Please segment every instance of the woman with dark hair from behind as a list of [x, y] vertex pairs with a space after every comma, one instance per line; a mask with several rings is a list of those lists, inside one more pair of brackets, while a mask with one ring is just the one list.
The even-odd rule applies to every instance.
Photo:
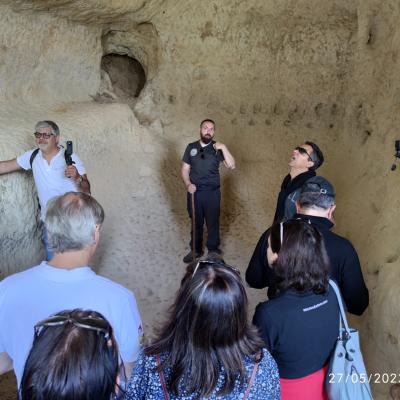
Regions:
[[312, 225], [300, 220], [291, 220], [271, 226], [267, 254], [269, 265], [274, 268], [277, 279], [278, 296], [257, 306], [253, 320], [254, 324], [258, 326], [267, 348], [277, 362], [281, 380], [282, 400], [318, 400], [327, 399], [324, 387], [324, 381], [329, 360], [339, 332], [339, 307], [335, 293], [329, 289], [329, 263], [322, 236]]
[[262, 348], [263, 344], [255, 328], [247, 321], [247, 296], [238, 270], [217, 261], [200, 261], [195, 268], [187, 272], [170, 311], [170, 316], [151, 345], [146, 348], [137, 361], [129, 383], [125, 399], [130, 400], [155, 399], [183, 399], [188, 400], [206, 398], [210, 400], [217, 399], [247, 399], [250, 394], [252, 399], [280, 400], [279, 378], [276, 365], [269, 352]]
[[118, 349], [111, 325], [99, 312], [76, 310], [70, 311], [63, 311], [36, 324], [33, 344], [26, 362], [20, 388], [20, 399], [25, 400], [86, 400], [90, 399], [103, 400], [117, 399], [119, 390], [117, 380], [119, 369], [119, 356]]

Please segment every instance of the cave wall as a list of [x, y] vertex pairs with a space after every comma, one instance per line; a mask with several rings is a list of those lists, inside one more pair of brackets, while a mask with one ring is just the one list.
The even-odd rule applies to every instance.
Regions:
[[[184, 268], [180, 260], [187, 250], [189, 222], [186, 212], [185, 191], [180, 181], [180, 158], [187, 143], [198, 138], [199, 122], [206, 117], [215, 118], [217, 139], [227, 144], [237, 161], [237, 170], [223, 173], [222, 244], [226, 261], [245, 269], [256, 242], [273, 217], [277, 193], [293, 147], [306, 140], [315, 140], [325, 153], [326, 161], [320, 172], [331, 180], [338, 192], [337, 231], [352, 240], [359, 253], [371, 295], [371, 305], [365, 317], [353, 320], [360, 327], [369, 368], [374, 372], [394, 372], [399, 365], [397, 287], [399, 242], [396, 238], [395, 214], [399, 207], [398, 172], [389, 172], [396, 133], [399, 81], [397, 77], [399, 32], [395, 21], [400, 12], [394, 0], [382, 5], [374, 0], [296, 1], [162, 1], [139, 2], [67, 1], [1, 1], [0, 11], [5, 21], [0, 27], [0, 159], [12, 158], [33, 146], [32, 128], [38, 119], [53, 119], [60, 125], [63, 140], [73, 140], [77, 152], [85, 162], [95, 197], [104, 205], [107, 215], [94, 265], [97, 270], [135, 290], [148, 333], [162, 319]], [[1, 177], [0, 229], [1, 277], [31, 265], [41, 258], [39, 235], [35, 222], [36, 202], [31, 176], [21, 173]], [[128, 55], [141, 63], [146, 74], [146, 84], [139, 97], [127, 105], [118, 96], [104, 97], [112, 89], [101, 80], [101, 57], [108, 54]], [[252, 307], [266, 296], [264, 292], [248, 289]], [[375, 387], [377, 396], [386, 396], [388, 385]]]
[[400, 33], [398, 22], [400, 7], [397, 1], [379, 2], [372, 0], [358, 3], [358, 22], [357, 45], [354, 54], [354, 65], [347, 92], [347, 97], [342, 144], [344, 155], [341, 160], [341, 168], [348, 173], [336, 176], [342, 191], [340, 200], [343, 205], [338, 215], [338, 224], [358, 248], [370, 292], [370, 306], [360, 325], [362, 333], [366, 359], [371, 372], [378, 375], [374, 387], [376, 398], [387, 398], [389, 384], [382, 382], [383, 373], [389, 374], [393, 378], [391, 383], [398, 383], [399, 357], [399, 302], [400, 292], [398, 287], [400, 266], [400, 244], [397, 225], [399, 208], [400, 182], [399, 170], [390, 171], [394, 158], [394, 141], [400, 138], [398, 130], [400, 101], [399, 56]]

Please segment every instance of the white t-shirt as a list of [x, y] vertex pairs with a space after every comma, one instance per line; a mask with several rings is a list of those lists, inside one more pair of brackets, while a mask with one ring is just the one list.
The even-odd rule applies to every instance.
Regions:
[[113, 328], [123, 362], [132, 362], [136, 360], [140, 349], [140, 341], [142, 334], [142, 323], [134, 295], [131, 291], [112, 281], [96, 274], [88, 267], [82, 267], [70, 270], [61, 269], [49, 266], [45, 261], [40, 265], [10, 276], [0, 282], [0, 352], [6, 352], [13, 361], [13, 365], [19, 387], [22, 377], [25, 362], [32, 345], [34, 333], [34, 324], [60, 311], [75, 309], [93, 310], [101, 313], [110, 323]]
[[[64, 154], [64, 149], [60, 148], [59, 152], [51, 159], [50, 165], [44, 158], [40, 149], [33, 161], [32, 165], [32, 169], [41, 208], [41, 219], [43, 220], [45, 216], [47, 202], [52, 198], [56, 196], [62, 195], [67, 192], [71, 191], [75, 192], [79, 190], [73, 179], [67, 177], [64, 175], [66, 166]], [[25, 170], [31, 170], [30, 158], [34, 150], [30, 150], [16, 158], [18, 165]], [[86, 173], [82, 162], [74, 152], [72, 155], [72, 159], [75, 163], [74, 165], [77, 169], [80, 175], [82, 175]]]

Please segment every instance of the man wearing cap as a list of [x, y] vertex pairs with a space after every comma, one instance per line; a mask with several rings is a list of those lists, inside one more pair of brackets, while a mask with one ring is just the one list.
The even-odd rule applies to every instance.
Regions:
[[[333, 213], [336, 207], [334, 188], [325, 178], [317, 176], [308, 180], [301, 189], [297, 204], [297, 213], [292, 217], [307, 221], [320, 231], [323, 236], [331, 267], [330, 277], [338, 283], [348, 311], [353, 314], [360, 315], [364, 312], [369, 303], [369, 293], [364, 281], [358, 256], [350, 241], [332, 232], [333, 222]], [[275, 277], [273, 269], [268, 265], [267, 256], [269, 229], [260, 237], [246, 272], [246, 281], [251, 287], [259, 289], [268, 287], [268, 297], [273, 298], [276, 293]]]
[[[203, 254], [203, 226], [205, 221], [208, 233], [207, 244], [209, 255], [213, 257], [221, 254], [219, 247], [220, 242], [219, 229], [220, 201], [221, 200], [219, 166], [222, 161], [228, 169], [235, 169], [235, 161], [225, 144], [213, 140], [215, 133], [215, 124], [213, 120], [209, 119], [204, 119], [200, 125], [200, 140], [188, 144], [182, 158], [181, 176], [187, 190], [187, 208], [191, 220], [193, 215], [192, 211], [191, 196], [194, 196], [195, 226], [195, 241], [194, 245], [196, 258]], [[183, 258], [183, 262], [191, 262], [193, 257], [192, 251]], [[192, 248], [193, 233], [192, 231], [190, 245]]]
[[[90, 186], [83, 163], [75, 153], [72, 154], [73, 165], [66, 165], [64, 154], [65, 151], [63, 147], [59, 145], [60, 131], [56, 123], [52, 121], [40, 121], [36, 124], [34, 134], [36, 142], [37, 148], [28, 151], [14, 159], [0, 162], [0, 175], [20, 170], [32, 170], [33, 175], [38, 195], [42, 222], [45, 217], [47, 202], [55, 196], [61, 195], [69, 191], [90, 193]], [[54, 254], [48, 249], [47, 240], [47, 233], [44, 227], [43, 234], [43, 241], [46, 252], [46, 259], [50, 260]]]
[[324, 157], [322, 152], [316, 144], [307, 140], [305, 143], [299, 146], [294, 149], [289, 164], [290, 170], [288, 175], [284, 179], [282, 183], [280, 192], [278, 196], [277, 204], [274, 218], [274, 222], [291, 218], [296, 212], [296, 202], [299, 196], [300, 190], [304, 183], [309, 179], [317, 175], [315, 171], [324, 163]]

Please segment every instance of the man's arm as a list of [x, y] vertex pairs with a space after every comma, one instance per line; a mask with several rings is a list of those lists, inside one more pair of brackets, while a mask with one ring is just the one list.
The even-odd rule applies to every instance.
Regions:
[[11, 359], [8, 354], [4, 352], [0, 352], [0, 374], [3, 374], [8, 372], [12, 370], [13, 368], [13, 363]]
[[192, 194], [197, 191], [196, 190], [197, 188], [196, 187], [190, 180], [190, 172], [191, 166], [185, 162], [182, 162], [181, 174], [182, 178], [183, 181], [186, 187], [188, 192]]
[[248, 267], [245, 274], [245, 278], [250, 287], [258, 289], [269, 287], [274, 285], [274, 272], [272, 268], [268, 265], [267, 254], [267, 250], [269, 233], [269, 229], [263, 233], [258, 242], [254, 251]]
[[356, 315], [362, 315], [369, 304], [369, 292], [365, 284], [358, 256], [353, 246], [348, 241], [349, 248], [346, 250], [344, 263], [341, 274], [341, 279], [342, 281], [340, 285], [341, 292], [345, 303], [347, 307], [347, 311]]
[[16, 171], [22, 169], [15, 157], [15, 159], [4, 161], [0, 162], [0, 175]]
[[224, 158], [224, 165], [229, 169], [235, 169], [235, 161], [232, 155], [227, 148], [226, 145], [220, 142], [216, 142], [215, 144], [214, 142], [214, 148], [217, 150], [221, 150], [223, 154]]

